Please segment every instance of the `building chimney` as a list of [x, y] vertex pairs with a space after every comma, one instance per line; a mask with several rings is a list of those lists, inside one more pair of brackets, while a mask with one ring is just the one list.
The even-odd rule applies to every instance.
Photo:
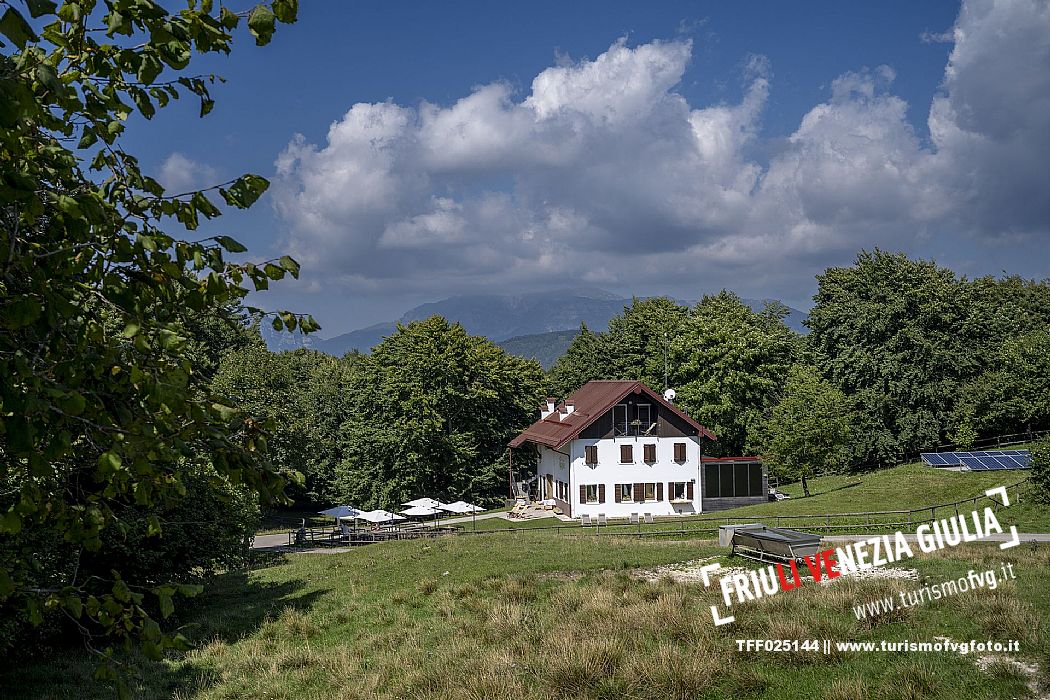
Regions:
[[554, 397], [547, 397], [545, 405], [541, 405], [540, 410], [540, 416], [541, 420], [549, 416], [555, 412], [556, 400]]
[[566, 401], [564, 405], [565, 407], [565, 416], [569, 415], [573, 413], [575, 409], [574, 403], [570, 401]]

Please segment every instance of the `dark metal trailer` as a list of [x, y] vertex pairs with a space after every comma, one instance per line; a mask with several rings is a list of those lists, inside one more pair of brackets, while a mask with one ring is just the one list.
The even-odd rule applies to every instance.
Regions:
[[784, 528], [750, 527], [734, 531], [732, 539], [732, 553], [760, 561], [777, 561], [784, 562], [801, 560], [803, 557], [815, 555], [820, 549], [821, 539], [820, 535], [792, 530]]

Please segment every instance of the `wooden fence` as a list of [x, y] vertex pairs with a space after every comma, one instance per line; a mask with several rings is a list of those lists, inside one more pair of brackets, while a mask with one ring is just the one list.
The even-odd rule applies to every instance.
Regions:
[[[957, 516], [990, 505], [997, 511], [1003, 507], [999, 501], [982, 493], [971, 498], [914, 509], [858, 512], [780, 515], [757, 514], [742, 516], [709, 516], [667, 517], [655, 520], [652, 524], [616, 522], [585, 525], [567, 522], [551, 526], [497, 528], [482, 530], [460, 530], [461, 535], [479, 535], [497, 533], [522, 533], [532, 531], [554, 531], [559, 534], [576, 535], [600, 534], [631, 536], [686, 536], [698, 532], [717, 532], [719, 526], [755, 522], [761, 522], [768, 526], [812, 530], [828, 533], [859, 531], [870, 532], [910, 530], [924, 523], [931, 523], [939, 519]], [[1011, 505], [1021, 503], [1032, 486], [1026, 478], [1006, 487]]]

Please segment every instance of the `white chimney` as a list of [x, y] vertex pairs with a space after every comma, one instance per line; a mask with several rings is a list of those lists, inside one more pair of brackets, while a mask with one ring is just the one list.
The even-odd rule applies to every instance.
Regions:
[[564, 405], [565, 407], [565, 415], [567, 416], [573, 413], [575, 408], [574, 403], [567, 400]]
[[541, 404], [540, 411], [540, 415], [541, 421], [555, 412], [556, 400], [554, 397], [547, 397], [545, 406]]

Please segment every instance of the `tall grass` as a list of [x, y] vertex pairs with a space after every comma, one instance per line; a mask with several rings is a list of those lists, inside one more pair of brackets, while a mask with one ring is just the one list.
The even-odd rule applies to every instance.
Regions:
[[[984, 561], [1014, 561], [1021, 579], [990, 594], [981, 591], [861, 624], [852, 613], [853, 605], [909, 587], [915, 582], [840, 580], [827, 587], [814, 584], [741, 606], [734, 625], [715, 628], [709, 606], [719, 602], [718, 593], [695, 583], [641, 579], [635, 569], [721, 554], [706, 544], [601, 537], [578, 541], [530, 533], [423, 543], [394, 543], [336, 555], [299, 555], [211, 593], [189, 619], [200, 644], [191, 653], [172, 657], [161, 667], [143, 667], [138, 696], [207, 699], [260, 698], [385, 698], [491, 699], [610, 698], [653, 699], [813, 697], [846, 700], [857, 698], [981, 698], [1026, 697], [1027, 678], [996, 666], [981, 672], [972, 659], [953, 655], [822, 654], [809, 652], [763, 653], [737, 651], [735, 639], [926, 639], [948, 633], [953, 639], [1021, 637], [1026, 658], [1050, 659], [1041, 620], [1050, 612], [1046, 578], [1050, 571], [1050, 553], [975, 547], [914, 561], [928, 581], [960, 575]], [[57, 665], [51, 660], [2, 673], [0, 687], [18, 689], [26, 697], [71, 698], [106, 697], [107, 691], [83, 682], [91, 663], [66, 653]]]

